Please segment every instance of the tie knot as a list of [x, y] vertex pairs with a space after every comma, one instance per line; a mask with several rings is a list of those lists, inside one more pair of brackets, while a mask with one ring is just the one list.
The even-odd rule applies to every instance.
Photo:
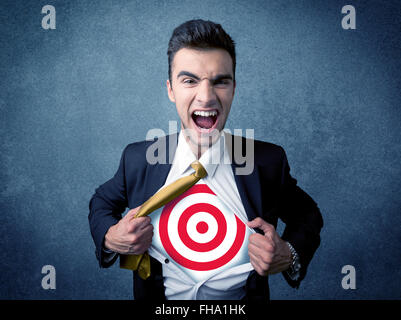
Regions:
[[199, 178], [200, 179], [204, 178], [207, 174], [206, 170], [205, 169], [199, 161], [193, 161], [195, 162], [191, 163], [191, 167], [195, 170], [195, 177]]

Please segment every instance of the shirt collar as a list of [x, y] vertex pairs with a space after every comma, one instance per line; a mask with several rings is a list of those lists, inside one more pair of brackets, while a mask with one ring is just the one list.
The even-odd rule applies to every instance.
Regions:
[[[225, 138], [224, 132], [222, 131], [217, 141], [203, 153], [199, 160], [205, 169], [209, 177], [213, 177], [218, 165], [223, 163], [226, 154], [225, 149], [226, 149]], [[184, 133], [180, 131], [177, 148], [175, 154], [174, 161], [177, 167], [179, 174], [183, 174], [190, 166], [193, 161], [197, 160], [195, 156], [185, 138]]]

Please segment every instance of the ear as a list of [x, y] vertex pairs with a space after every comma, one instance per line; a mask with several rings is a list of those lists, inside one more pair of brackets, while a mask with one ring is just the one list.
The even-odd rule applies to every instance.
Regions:
[[168, 95], [168, 96], [171, 102], [175, 103], [175, 99], [174, 95], [169, 79], [166, 82], [167, 89]]

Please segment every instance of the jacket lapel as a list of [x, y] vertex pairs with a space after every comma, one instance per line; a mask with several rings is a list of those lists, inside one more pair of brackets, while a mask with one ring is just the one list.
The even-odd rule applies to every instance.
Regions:
[[232, 163], [232, 167], [236, 184], [243, 204], [249, 220], [250, 221], [261, 215], [261, 205], [260, 182], [258, 176], [258, 169], [255, 165], [253, 172], [249, 175], [239, 175], [235, 174], [236, 169], [238, 165]]
[[[259, 173], [259, 169], [255, 162], [254, 164], [254, 168], [251, 174], [245, 175], [240, 175], [236, 174], [238, 168], [244, 167], [245, 163], [240, 165], [236, 160], [236, 158], [232, 152], [235, 145], [231, 141], [227, 141], [231, 159], [231, 165], [233, 172], [236, 184], [245, 210], [249, 220], [250, 221], [259, 216], [261, 216], [262, 210], [261, 188], [260, 184]], [[245, 138], [236, 136], [238, 138], [242, 138], [242, 143], [241, 145], [243, 150], [242, 154], [246, 153], [245, 152]]]
[[178, 134], [174, 134], [166, 136], [159, 138], [161, 145], [166, 145], [166, 163], [160, 163], [158, 162], [149, 166], [151, 167], [151, 170], [147, 170], [147, 176], [146, 180], [151, 182], [149, 188], [147, 197], [149, 197], [156, 193], [163, 185], [167, 178], [169, 172], [171, 168], [178, 141]]

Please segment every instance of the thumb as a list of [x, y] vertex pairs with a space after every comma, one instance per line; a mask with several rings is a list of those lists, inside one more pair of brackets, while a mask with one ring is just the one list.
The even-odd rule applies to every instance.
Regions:
[[263, 231], [264, 234], [270, 233], [274, 227], [270, 224], [263, 220], [262, 218], [258, 217], [253, 220], [246, 223], [249, 227], [254, 229], [257, 228]]
[[130, 220], [131, 219], [135, 218], [136, 213], [137, 213], [140, 208], [140, 206], [137, 207], [133, 209], [129, 210], [125, 216], [125, 218]]

